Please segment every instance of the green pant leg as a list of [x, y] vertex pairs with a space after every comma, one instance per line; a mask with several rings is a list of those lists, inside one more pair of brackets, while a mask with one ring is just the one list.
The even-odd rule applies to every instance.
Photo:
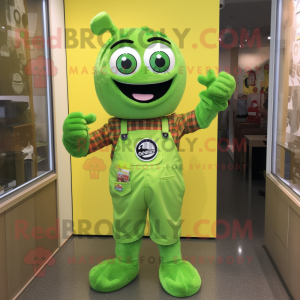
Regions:
[[[144, 189], [143, 174], [138, 172], [132, 173], [130, 182], [116, 182], [116, 175], [110, 175], [110, 192], [112, 197], [113, 207], [113, 235], [116, 241], [123, 243], [128, 243], [133, 242], [141, 238], [144, 234], [145, 224], [146, 224], [147, 208], [144, 198]], [[122, 185], [122, 192], [115, 189], [115, 184]]]
[[181, 211], [184, 193], [185, 191], [185, 186], [181, 170], [179, 167], [168, 165], [163, 165], [155, 171], [147, 172], [147, 182], [152, 183], [147, 186], [147, 196], [146, 201], [149, 208], [149, 216], [151, 227], [150, 236], [153, 241], [161, 245], [170, 245], [175, 243], [180, 238], [181, 232]]

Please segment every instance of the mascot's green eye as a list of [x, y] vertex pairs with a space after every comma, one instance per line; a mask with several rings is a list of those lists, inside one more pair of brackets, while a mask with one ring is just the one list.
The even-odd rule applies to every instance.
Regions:
[[161, 51], [156, 51], [158, 52], [153, 53], [150, 59], [150, 65], [153, 70], [159, 73], [164, 72], [168, 69], [170, 65], [170, 61], [169, 57], [166, 53]]
[[130, 74], [134, 72], [137, 66], [137, 62], [135, 58], [132, 54], [126, 53], [127, 54], [122, 54], [122, 55], [118, 57], [116, 65], [117, 65], [117, 68], [121, 73], [126, 74]]
[[160, 74], [167, 73], [173, 70], [175, 66], [175, 56], [171, 48], [168, 46], [164, 44], [160, 43], [155, 43], [148, 46], [144, 53], [144, 62], [146, 66], [151, 72]]
[[134, 49], [130, 47], [122, 47], [113, 52], [113, 53], [110, 58], [109, 65], [112, 73], [119, 76], [129, 76], [137, 72], [139, 69], [141, 65], [141, 59], [139, 53]]

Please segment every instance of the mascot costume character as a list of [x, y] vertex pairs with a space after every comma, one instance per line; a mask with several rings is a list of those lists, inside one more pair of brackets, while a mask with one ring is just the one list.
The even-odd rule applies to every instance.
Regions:
[[181, 210], [185, 187], [182, 171], [182, 159], [178, 152], [180, 140], [182, 136], [208, 127], [218, 113], [226, 108], [236, 86], [234, 78], [223, 71], [217, 77], [211, 69], [205, 75], [198, 75], [198, 82], [207, 88], [199, 94], [200, 101], [195, 110], [182, 114], [174, 113], [182, 98], [186, 83], [186, 68], [183, 56], [175, 43], [164, 33], [152, 30], [148, 27], [119, 29], [115, 26], [106, 12], [102, 12], [91, 20], [91, 30], [96, 35], [101, 35], [109, 29], [111, 36], [101, 49], [96, 61], [94, 79], [97, 95], [101, 104], [107, 113], [112, 116], [104, 126], [90, 134], [88, 125], [96, 121], [96, 114], [85, 115], [80, 112], [72, 112], [66, 119], [63, 126], [63, 142], [66, 149], [73, 157], [83, 157], [108, 145], [112, 145], [111, 159], [112, 163], [109, 173], [109, 187], [113, 204], [113, 235], [116, 242], [115, 250], [116, 258], [107, 260], [92, 268], [89, 274], [89, 281], [92, 288], [100, 292], [111, 292], [120, 289], [135, 279], [139, 272], [139, 253], [144, 233], [147, 212], [149, 208], [150, 230], [150, 238], [158, 245], [161, 261], [159, 272], [159, 279], [165, 291], [175, 297], [188, 297], [200, 290], [201, 280], [198, 272], [189, 262], [182, 260], [180, 243], [181, 227]]

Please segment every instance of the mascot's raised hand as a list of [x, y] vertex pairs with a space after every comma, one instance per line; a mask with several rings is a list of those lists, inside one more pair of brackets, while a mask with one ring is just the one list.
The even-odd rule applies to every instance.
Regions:
[[225, 72], [221, 72], [217, 78], [215, 73], [212, 69], [208, 71], [206, 76], [202, 75], [198, 75], [198, 82], [208, 88], [200, 93], [201, 102], [196, 109], [196, 116], [199, 126], [203, 129], [208, 127], [219, 111], [222, 111], [226, 109], [228, 105], [228, 101], [231, 97], [236, 87], [236, 83], [234, 77], [229, 74]]

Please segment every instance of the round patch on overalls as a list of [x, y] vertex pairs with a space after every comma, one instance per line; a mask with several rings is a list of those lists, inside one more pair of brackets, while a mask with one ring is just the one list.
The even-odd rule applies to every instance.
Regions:
[[146, 138], [144, 139], [143, 139], [137, 143], [135, 151], [138, 158], [143, 161], [152, 161], [157, 156], [158, 152], [158, 147], [156, 143], [152, 139]]

